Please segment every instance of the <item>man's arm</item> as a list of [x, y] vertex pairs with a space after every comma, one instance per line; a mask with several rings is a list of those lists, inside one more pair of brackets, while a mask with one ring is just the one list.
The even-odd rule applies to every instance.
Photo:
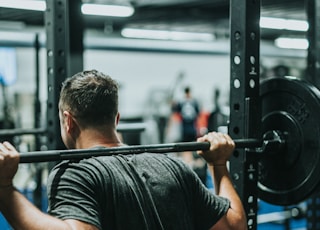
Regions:
[[208, 167], [212, 175], [214, 182], [215, 190], [218, 195], [226, 198], [230, 200], [230, 207], [227, 212], [211, 229], [221, 229], [240, 230], [247, 229], [246, 217], [244, 209], [241, 201], [234, 187], [230, 178], [229, 172], [227, 168], [227, 162], [231, 155], [234, 149], [235, 145], [232, 139], [226, 134], [212, 132], [198, 139], [198, 141], [209, 141], [211, 145], [209, 151], [201, 152], [197, 152], [208, 162]]
[[232, 184], [227, 167], [221, 165], [217, 166], [209, 165], [208, 167], [214, 179], [215, 190], [217, 195], [230, 199], [230, 207], [226, 214], [220, 220], [212, 229], [247, 229], [245, 212], [243, 208], [242, 203]]
[[13, 146], [7, 142], [0, 144], [0, 211], [12, 227], [15, 229], [24, 230], [22, 229], [31, 230], [57, 230], [61, 229], [66, 230], [70, 230], [74, 229], [81, 230], [98, 230], [95, 226], [76, 220], [61, 220], [46, 214], [42, 212], [24, 197], [20, 192], [16, 190], [12, 184], [12, 180], [18, 168], [19, 160], [19, 155]]

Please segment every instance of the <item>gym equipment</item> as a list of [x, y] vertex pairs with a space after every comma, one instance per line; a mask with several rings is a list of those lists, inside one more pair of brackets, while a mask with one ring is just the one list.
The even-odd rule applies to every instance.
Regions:
[[261, 83], [260, 88], [260, 96], [262, 104], [262, 134], [272, 130], [280, 130], [285, 137], [286, 143], [284, 151], [274, 154], [261, 154], [259, 163], [258, 178], [258, 196], [263, 200], [273, 204], [284, 205], [294, 204], [307, 198], [316, 190], [319, 184], [320, 164], [320, 91], [314, 86], [305, 81], [294, 78], [275, 78], [267, 80]]
[[297, 219], [303, 218], [305, 215], [305, 210], [299, 207], [292, 207], [287, 210], [280, 211], [276, 212], [274, 212], [258, 215], [257, 222], [258, 220], [258, 224], [262, 224], [274, 222], [276, 223], [279, 222], [283, 222], [292, 218]]
[[[125, 155], [132, 154], [136, 154], [148, 152], [151, 153], [162, 153], [179, 152], [188, 151], [207, 150], [211, 147], [209, 142], [181, 142], [179, 143], [156, 144], [150, 145], [142, 145], [124, 146], [107, 148], [89, 149], [82, 149], [60, 150], [36, 151], [33, 152], [23, 153], [20, 154], [20, 163], [44, 162], [51, 161], [70, 160], [81, 159], [100, 156], [107, 156], [119, 154]], [[256, 147], [260, 146], [261, 141], [254, 139], [240, 139], [235, 141], [236, 147], [240, 148], [249, 147]], [[280, 141], [275, 138], [274, 140], [265, 140], [263, 145], [267, 145], [270, 143]]]

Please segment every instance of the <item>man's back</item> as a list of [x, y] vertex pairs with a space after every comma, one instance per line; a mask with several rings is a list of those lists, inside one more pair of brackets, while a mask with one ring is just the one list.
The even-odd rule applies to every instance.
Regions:
[[53, 184], [49, 191], [49, 213], [63, 219], [72, 218], [88, 222], [102, 229], [201, 229], [208, 229], [226, 212], [229, 206], [228, 201], [213, 195], [204, 187], [194, 172], [179, 160], [165, 155], [144, 153], [146, 154], [92, 158], [84, 160], [79, 163], [65, 162], [55, 169], [49, 180], [48, 185]]

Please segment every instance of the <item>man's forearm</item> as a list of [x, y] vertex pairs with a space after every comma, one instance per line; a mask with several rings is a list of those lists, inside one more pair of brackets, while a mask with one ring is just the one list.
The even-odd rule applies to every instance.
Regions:
[[[246, 228], [245, 213], [243, 209], [242, 203], [233, 185], [226, 165], [215, 165], [217, 166], [208, 165], [209, 169], [213, 177], [216, 194], [220, 196], [224, 197], [230, 200], [230, 211], [229, 211], [225, 220], [227, 225], [231, 227], [232, 226], [236, 227], [236, 229], [244, 229]], [[232, 223], [234, 220], [234, 223], [243, 223], [243, 226], [240, 225], [236, 226]], [[243, 221], [238, 222], [235, 220], [239, 219]], [[234, 216], [231, 218], [229, 217]]]
[[228, 197], [234, 193], [236, 193], [232, 184], [226, 164], [216, 165], [214, 166], [210, 164], [208, 166], [214, 181], [215, 189], [216, 194], [221, 196]]
[[11, 186], [6, 188], [0, 188], [0, 210], [3, 215], [9, 223], [14, 229], [21, 230], [25, 229], [28, 230], [47, 229], [45, 230], [54, 229], [70, 229], [68, 225], [65, 222], [50, 216], [42, 212], [24, 197], [21, 193]]

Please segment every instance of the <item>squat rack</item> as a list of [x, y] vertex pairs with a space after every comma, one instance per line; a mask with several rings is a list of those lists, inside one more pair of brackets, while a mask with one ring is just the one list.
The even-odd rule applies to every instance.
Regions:
[[[231, 44], [230, 59], [230, 114], [229, 133], [234, 139], [261, 138], [261, 105], [259, 101], [260, 47], [260, 25], [259, 27], [261, 5], [260, 0], [230, 0], [230, 40]], [[83, 24], [80, 9], [81, 0], [70, 1], [66, 0], [47, 0], [47, 9], [45, 15], [45, 20], [47, 43], [48, 107], [47, 113], [48, 149], [61, 149], [63, 145], [57, 134], [60, 130], [57, 106], [61, 83], [69, 76], [83, 69]], [[258, 191], [257, 187], [258, 177], [258, 160], [255, 153], [247, 149], [237, 149], [230, 161], [230, 172], [236, 189], [244, 205], [248, 222], [248, 229], [257, 229], [257, 211]], [[320, 0], [307, 0], [309, 14], [313, 23], [311, 27], [313, 32], [318, 35], [320, 18], [319, 13]], [[316, 211], [320, 209], [314, 197], [310, 203], [311, 213], [308, 217], [308, 230], [319, 226], [320, 218], [316, 218]], [[317, 83], [315, 77], [319, 71], [315, 64], [319, 59], [318, 52], [313, 56], [309, 51], [308, 68], [313, 82]], [[316, 44], [318, 36], [313, 36], [314, 40], [310, 40], [310, 49], [316, 47], [317, 52], [320, 46]], [[310, 13], [312, 8], [314, 12]]]
[[[229, 134], [234, 138], [256, 138], [261, 139], [261, 104], [259, 101], [259, 77], [260, 71], [259, 67], [260, 27], [259, 25], [261, 5], [260, 0], [244, 0], [242, 1], [230, 0], [230, 39], [231, 43], [230, 62], [231, 69], [230, 74], [230, 115]], [[257, 187], [258, 179], [258, 160], [255, 153], [247, 149], [241, 149], [235, 151], [233, 156], [230, 161], [230, 172], [236, 189], [243, 203], [247, 215], [248, 225], [248, 229], [257, 229], [257, 203], [259, 195]], [[309, 42], [307, 65], [307, 74], [306, 79], [318, 88], [320, 88], [319, 72], [320, 52], [320, 0], [306, 0], [305, 3], [309, 25], [309, 29], [307, 35]], [[317, 193], [307, 200], [307, 229], [319, 229], [320, 223], [320, 209], [319, 194]]]

